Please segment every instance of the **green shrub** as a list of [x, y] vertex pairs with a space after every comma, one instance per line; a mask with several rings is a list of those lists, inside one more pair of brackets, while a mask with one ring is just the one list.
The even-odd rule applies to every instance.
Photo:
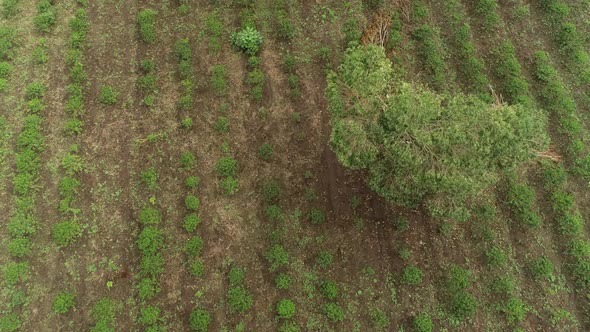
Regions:
[[483, 17], [483, 26], [486, 31], [491, 31], [498, 26], [501, 20], [499, 16], [496, 11], [498, 7], [496, 0], [479, 0], [475, 6], [475, 11], [479, 16]]
[[289, 255], [282, 245], [275, 244], [269, 249], [265, 255], [266, 258], [270, 264], [270, 268], [271, 272], [276, 270], [280, 267], [289, 263]]
[[192, 213], [185, 216], [183, 225], [184, 229], [188, 232], [192, 232], [195, 231], [198, 226], [201, 222], [201, 218], [195, 214], [193, 213]]
[[378, 331], [382, 331], [386, 329], [390, 324], [390, 321], [386, 314], [383, 310], [377, 309], [371, 309], [369, 312], [369, 316], [371, 320], [372, 324]]
[[51, 28], [55, 25], [56, 21], [56, 11], [55, 9], [49, 0], [42, 0], [38, 3], [37, 8], [38, 12], [34, 19], [34, 23], [37, 30], [41, 32], [49, 32]]
[[147, 43], [151, 43], [155, 42], [156, 38], [156, 21], [157, 11], [150, 9], [144, 9], [139, 12], [138, 17], [139, 31], [143, 41]]
[[460, 267], [461, 266], [453, 265], [450, 270], [450, 272], [447, 284], [448, 291], [452, 293], [456, 293], [465, 290], [470, 287], [471, 281], [470, 282], [471, 275], [469, 271]]
[[138, 293], [140, 300], [146, 300], [151, 299], [159, 293], [161, 289], [159, 284], [157, 280], [153, 278], [146, 277], [146, 278], [141, 279], [137, 285]]
[[31, 242], [28, 238], [22, 237], [19, 237], [11, 239], [8, 245], [8, 250], [12, 256], [17, 257], [22, 257], [27, 256], [30, 254], [31, 250]]
[[237, 179], [232, 176], [228, 176], [222, 180], [221, 181], [220, 185], [225, 195], [230, 196], [236, 194], [239, 189], [239, 183], [238, 179]]
[[154, 167], [150, 167], [144, 171], [142, 171], [140, 177], [142, 181], [147, 187], [149, 190], [153, 190], [157, 189], [157, 183], [159, 176], [159, 175]]
[[259, 101], [262, 99], [264, 86], [266, 80], [264, 72], [260, 68], [256, 68], [248, 73], [246, 80], [246, 82], [250, 87], [250, 94], [252, 98]]
[[64, 293], [59, 293], [55, 298], [53, 304], [53, 311], [58, 314], [64, 314], [69, 311], [69, 309], [73, 307], [74, 305], [74, 294], [70, 293]]
[[16, 37], [16, 32], [15, 28], [4, 26], [0, 28], [0, 60], [7, 60], [11, 59], [14, 55], [14, 49]]
[[229, 132], [230, 124], [230, 122], [228, 118], [222, 116], [221, 118], [220, 116], [214, 125], [215, 132], [216, 131], [220, 133], [225, 133]]
[[160, 313], [160, 309], [156, 306], [152, 305], [148, 305], [143, 307], [140, 309], [140, 314], [139, 323], [145, 325], [152, 325], [157, 323], [159, 319]]
[[230, 271], [228, 275], [229, 282], [230, 286], [235, 286], [243, 284], [245, 273], [244, 269], [243, 269], [239, 267], [233, 267]]
[[149, 253], [151, 254], [146, 254], [142, 256], [140, 264], [140, 269], [143, 275], [155, 277], [160, 274], [164, 272], [164, 260], [163, 256], [159, 253]]
[[185, 204], [186, 208], [192, 211], [196, 211], [199, 209], [200, 205], [200, 199], [195, 196], [191, 194], [190, 194], [186, 196], [185, 200]]
[[485, 255], [485, 261], [488, 266], [493, 267], [503, 266], [506, 263], [507, 259], [506, 255], [502, 249], [496, 246], [492, 246], [490, 249], [486, 250]]
[[218, 160], [218, 161], [215, 167], [216, 171], [219, 176], [226, 177], [235, 176], [238, 170], [238, 161], [231, 157], [223, 157]]
[[265, 182], [262, 186], [262, 194], [266, 202], [272, 202], [277, 200], [280, 195], [281, 188], [279, 182], [275, 180], [271, 180], [267, 182]]
[[192, 118], [189, 117], [182, 119], [181, 124], [182, 128], [187, 129], [187, 130], [193, 127], [193, 122]]
[[324, 312], [327, 317], [333, 322], [341, 322], [344, 318], [344, 316], [343, 311], [340, 305], [336, 303], [326, 303], [324, 307]]
[[139, 220], [141, 224], [146, 225], [156, 225], [160, 223], [162, 218], [162, 216], [159, 210], [155, 208], [149, 207], [142, 209], [139, 214]]
[[184, 151], [186, 152], [182, 152], [180, 156], [180, 164], [181, 164], [183, 168], [187, 169], [192, 167], [195, 165], [196, 161], [196, 159], [193, 153], [188, 151]]
[[362, 35], [362, 31], [356, 19], [350, 18], [344, 22], [342, 28], [342, 32], [344, 39], [345, 46], [349, 46], [358, 45], [359, 42]]
[[570, 213], [573, 208], [574, 204], [574, 199], [572, 194], [560, 190], [552, 193], [551, 198], [552, 207], [554, 211], [561, 215]]
[[278, 331], [279, 332], [300, 332], [300, 328], [299, 327], [295, 322], [291, 321], [283, 321], [283, 323], [279, 326]]
[[289, 319], [293, 317], [295, 315], [296, 309], [295, 303], [292, 300], [288, 299], [283, 299], [278, 302], [276, 307], [279, 318], [285, 319]]
[[268, 161], [273, 155], [273, 150], [272, 145], [271, 145], [268, 143], [263, 143], [258, 150], [258, 157], [263, 160]]
[[82, 234], [82, 229], [80, 225], [76, 220], [72, 220], [56, 223], [53, 227], [53, 238], [56, 243], [60, 246], [67, 246], [75, 242]]
[[567, 252], [570, 255], [574, 257], [579, 259], [582, 258], [589, 258], [590, 256], [590, 243], [588, 240], [582, 239], [574, 239], [569, 241], [567, 247], [568, 247]]
[[66, 134], [70, 136], [77, 135], [81, 134], [83, 130], [84, 122], [79, 119], [75, 118], [69, 118], [64, 126], [64, 131]]
[[8, 332], [16, 331], [20, 329], [22, 325], [22, 321], [19, 318], [16, 313], [8, 313], [3, 315], [0, 319], [0, 331], [10, 331]]
[[574, 213], [567, 213], [560, 217], [558, 217], [558, 222], [559, 228], [561, 233], [565, 235], [571, 235], [573, 236], [581, 234], [584, 226], [584, 221], [582, 216], [580, 212], [576, 210]]
[[414, 329], [418, 332], [431, 332], [433, 329], [433, 323], [429, 313], [425, 312], [421, 312], [414, 317], [413, 321], [413, 325]]
[[525, 184], [517, 184], [515, 183], [510, 186], [508, 193], [508, 203], [517, 220], [529, 226], [538, 227], [540, 224], [541, 218], [534, 210], [535, 198], [535, 194], [532, 188]]
[[267, 207], [265, 211], [266, 217], [267, 217], [269, 221], [281, 221], [283, 218], [283, 214], [281, 209], [279, 206], [272, 204]]
[[462, 291], [455, 294], [451, 297], [450, 304], [450, 311], [457, 319], [461, 320], [465, 318], [473, 316], [477, 308], [477, 304], [473, 296], [470, 294]]
[[5, 62], [0, 62], [0, 78], [8, 78], [8, 76], [12, 73], [14, 69], [13, 65], [8, 62], [4, 61]]
[[18, 7], [20, 0], [6, 0], [2, 2], [2, 14], [5, 18], [9, 18], [17, 14], [19, 10]]
[[317, 208], [312, 208], [309, 213], [309, 220], [310, 220], [312, 224], [320, 224], [324, 222], [325, 220], [325, 215], [323, 211], [321, 209]]
[[26, 96], [28, 100], [35, 99], [35, 98], [40, 99], [44, 97], [46, 91], [46, 87], [43, 83], [39, 82], [34, 82], [27, 85], [26, 90]]
[[404, 268], [402, 272], [402, 276], [401, 279], [404, 284], [411, 285], [416, 285], [421, 283], [423, 278], [423, 273], [418, 267], [413, 265], [409, 265]]
[[23, 281], [27, 279], [29, 272], [29, 267], [28, 262], [9, 262], [3, 265], [3, 273], [6, 284], [11, 285], [16, 285], [19, 281]]
[[508, 296], [512, 294], [513, 293], [515, 289], [514, 280], [512, 276], [499, 276], [501, 277], [496, 277], [492, 282], [490, 289], [491, 289], [492, 293], [504, 296]]
[[211, 75], [210, 82], [211, 86], [215, 91], [218, 95], [222, 95], [226, 93], [228, 88], [227, 77], [228, 79], [228, 73], [227, 68], [223, 65], [214, 65], [211, 71]]
[[251, 294], [242, 286], [234, 286], [229, 289], [227, 298], [229, 306], [231, 311], [236, 312], [243, 313], [251, 307], [253, 302]]
[[204, 273], [205, 269], [205, 267], [203, 261], [197, 258], [193, 258], [195, 259], [192, 259], [189, 266], [189, 270], [192, 275], [198, 277], [202, 277]]
[[520, 299], [515, 297], [511, 297], [500, 309], [505, 314], [509, 323], [520, 322], [523, 320], [529, 310], [528, 306]]
[[98, 97], [98, 101], [106, 105], [112, 105], [116, 103], [119, 93], [116, 89], [111, 86], [102, 86], [99, 93]]
[[100, 321], [108, 323], [114, 322], [115, 318], [116, 311], [115, 304], [111, 299], [107, 298], [101, 298], [95, 305], [92, 310], [92, 316], [95, 321]]
[[163, 246], [164, 242], [164, 235], [162, 231], [158, 228], [152, 226], [148, 226], [143, 229], [139, 235], [137, 242], [138, 247], [141, 252], [145, 255], [154, 254]]
[[335, 300], [337, 297], [339, 292], [339, 288], [336, 282], [331, 280], [327, 280], [327, 281], [322, 282], [320, 288], [322, 294], [329, 300]]
[[279, 273], [275, 278], [275, 284], [278, 289], [287, 289], [290, 287], [291, 283], [291, 277], [285, 273]]
[[201, 254], [203, 247], [204, 243], [201, 237], [197, 236], [192, 236], [187, 242], [185, 246], [185, 250], [189, 256], [189, 257], [193, 257], [198, 256]]
[[545, 256], [544, 256], [532, 262], [531, 267], [531, 271], [533, 275], [536, 279], [544, 279], [551, 280], [553, 277], [553, 264], [551, 260]]
[[195, 308], [191, 313], [189, 320], [189, 324], [192, 331], [201, 332], [207, 332], [212, 319], [209, 312], [199, 308]]
[[590, 284], [590, 261], [587, 259], [576, 259], [571, 266], [572, 272], [577, 285], [580, 288], [587, 288]]
[[322, 269], [326, 269], [331, 267], [333, 262], [333, 255], [330, 253], [326, 251], [321, 251], [316, 258], [316, 262]]
[[199, 186], [200, 180], [200, 178], [196, 176], [189, 176], [185, 181], [185, 185], [190, 189], [195, 189]]
[[230, 39], [232, 45], [241, 51], [250, 56], [256, 55], [259, 52], [263, 42], [263, 39], [260, 33], [254, 28], [249, 26], [239, 31], [231, 34]]

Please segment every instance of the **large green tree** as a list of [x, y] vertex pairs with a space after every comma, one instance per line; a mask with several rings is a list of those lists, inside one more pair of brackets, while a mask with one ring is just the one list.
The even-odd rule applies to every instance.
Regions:
[[476, 97], [462, 94], [438, 94], [420, 85], [407, 83], [396, 77], [391, 64], [381, 47], [370, 45], [348, 49], [337, 72], [329, 72], [326, 93], [332, 117], [331, 147], [343, 165], [355, 169], [368, 169], [368, 185], [380, 195], [395, 203], [414, 208], [424, 203], [434, 216], [461, 219], [468, 217], [466, 206], [469, 199], [494, 185], [502, 173], [534, 158], [538, 152], [546, 148], [548, 140], [542, 111], [521, 105], [489, 104]]

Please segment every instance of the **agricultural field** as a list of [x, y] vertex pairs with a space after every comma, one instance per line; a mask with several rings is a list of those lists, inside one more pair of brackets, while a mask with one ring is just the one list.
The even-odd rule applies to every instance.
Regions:
[[280, 331], [590, 331], [590, 221], [590, 116], [590, 1], [586, 0], [139, 0], [0, 0], [0, 221], [0, 331]]

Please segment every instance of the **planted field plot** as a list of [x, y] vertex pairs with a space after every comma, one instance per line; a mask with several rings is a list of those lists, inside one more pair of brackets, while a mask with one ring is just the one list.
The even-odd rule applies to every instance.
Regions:
[[0, 299], [0, 331], [496, 331], [590, 331], [590, 223], [590, 184], [589, 117], [590, 104], [589, 7], [587, 0], [451, 0], [447, 1], [375, 0], [236, 0], [131, 1], [127, 0], [0, 0]]

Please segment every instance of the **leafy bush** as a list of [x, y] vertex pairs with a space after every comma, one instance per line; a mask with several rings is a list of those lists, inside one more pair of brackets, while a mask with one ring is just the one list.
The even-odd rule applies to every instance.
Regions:
[[446, 76], [446, 70], [440, 49], [441, 49], [441, 42], [437, 31], [432, 28], [427, 24], [424, 24], [417, 28], [413, 33], [413, 37], [417, 42], [417, 52], [420, 59], [428, 74], [430, 85], [437, 90], [440, 91], [444, 90], [447, 77]]
[[22, 237], [17, 237], [12, 239], [11, 239], [8, 245], [8, 250], [12, 256], [18, 257], [22, 257], [27, 256], [30, 254], [31, 250], [31, 242], [28, 238]]
[[215, 167], [216, 171], [219, 176], [226, 177], [235, 176], [237, 172], [238, 168], [238, 161], [231, 157], [223, 157], [218, 160], [218, 161]]
[[330, 253], [326, 251], [321, 251], [316, 258], [316, 262], [322, 269], [326, 269], [332, 266], [333, 260], [333, 255]]
[[59, 293], [55, 298], [53, 304], [53, 311], [58, 314], [64, 314], [69, 311], [69, 309], [73, 307], [74, 305], [74, 294], [70, 293], [64, 293]]
[[185, 180], [185, 184], [188, 188], [192, 189], [196, 189], [198, 186], [200, 182], [200, 178], [196, 176], [190, 176]]
[[193, 124], [193, 122], [192, 118], [189, 117], [182, 119], [181, 124], [182, 128], [187, 129], [188, 129], [192, 128]]
[[16, 30], [11, 27], [4, 26], [0, 28], [0, 60], [7, 60], [11, 59], [14, 55], [14, 49], [16, 37]]
[[239, 267], [233, 267], [230, 271], [228, 275], [229, 282], [230, 286], [235, 286], [240, 285], [244, 282], [245, 273], [244, 269], [243, 269]]
[[190, 194], [186, 196], [185, 200], [185, 204], [186, 208], [192, 211], [196, 211], [199, 209], [200, 205], [200, 199], [195, 196], [191, 194]]
[[541, 217], [534, 211], [535, 198], [535, 194], [532, 188], [525, 184], [520, 184], [514, 183], [510, 185], [508, 193], [508, 203], [511, 208], [511, 210], [519, 221], [529, 226], [538, 227], [541, 221]]
[[3, 315], [0, 319], [0, 330], [3, 331], [10, 331], [10, 332], [19, 330], [22, 326], [22, 322], [19, 318], [16, 313], [8, 313]]
[[512, 297], [499, 309], [506, 314], [507, 319], [509, 323], [520, 322], [523, 320], [529, 310], [526, 304], [520, 299], [515, 297]]
[[248, 73], [246, 80], [246, 82], [250, 87], [250, 95], [256, 100], [260, 101], [263, 96], [263, 90], [266, 78], [264, 72], [260, 68], [256, 68]]
[[15, 15], [18, 11], [18, 5], [20, 1], [21, 0], [6, 0], [2, 2], [2, 14], [4, 18], [9, 18]]
[[71, 244], [77, 240], [82, 234], [82, 229], [79, 223], [75, 220], [70, 220], [57, 223], [53, 226], [53, 238], [56, 243], [60, 246], [67, 246]]
[[263, 42], [263, 39], [260, 33], [255, 28], [248, 26], [238, 32], [232, 33], [230, 37], [231, 43], [232, 45], [241, 51], [250, 56], [256, 55], [259, 52]]
[[190, 257], [194, 257], [200, 255], [202, 251], [204, 243], [201, 237], [197, 236], [192, 236], [187, 242], [185, 246], [185, 250]]
[[28, 100], [35, 99], [39, 99], [44, 97], [46, 91], [46, 87], [43, 83], [39, 82], [34, 82], [27, 85], [26, 90], [26, 96]]
[[558, 217], [558, 224], [560, 231], [563, 235], [569, 235], [573, 236], [581, 234], [584, 226], [584, 220], [580, 212], [576, 210], [574, 213], [566, 213], [562, 216]]
[[474, 298], [471, 294], [464, 292], [458, 292], [451, 297], [450, 306], [451, 313], [458, 319], [461, 320], [465, 318], [473, 316], [477, 308], [477, 304]]
[[11, 285], [16, 285], [19, 281], [23, 281], [27, 279], [29, 272], [29, 267], [28, 262], [9, 262], [3, 265], [3, 273], [6, 284]]
[[272, 204], [267, 207], [265, 211], [266, 217], [267, 217], [269, 221], [281, 221], [283, 217], [282, 211], [280, 207], [276, 205]]
[[268, 161], [273, 155], [273, 150], [272, 145], [271, 145], [268, 143], [263, 143], [258, 150], [258, 157], [263, 160]]
[[567, 246], [568, 248], [567, 250], [568, 254], [576, 258], [589, 258], [590, 256], [590, 243], [588, 240], [582, 239], [574, 239], [569, 241]]
[[433, 324], [432, 320], [430, 316], [427, 312], [421, 312], [414, 317], [413, 322], [414, 329], [419, 332], [431, 332], [433, 329]]
[[189, 320], [189, 324], [192, 331], [201, 332], [207, 332], [212, 319], [208, 312], [204, 310], [199, 308], [195, 308], [191, 313]]
[[230, 124], [229, 118], [221, 116], [223, 117], [219, 117], [217, 121], [214, 125], [214, 129], [218, 132], [221, 133], [225, 133], [229, 132]]
[[152, 325], [157, 323], [159, 319], [160, 313], [160, 309], [156, 306], [152, 305], [148, 305], [143, 307], [140, 309], [140, 314], [139, 323], [145, 325]]
[[156, 225], [160, 223], [162, 218], [162, 216], [159, 210], [155, 208], [149, 207], [142, 209], [139, 214], [139, 220], [141, 224], [146, 225]]
[[294, 316], [296, 309], [295, 303], [292, 300], [288, 299], [283, 299], [278, 302], [276, 307], [279, 318], [288, 319], [292, 318]]
[[103, 104], [107, 105], [111, 105], [116, 104], [119, 93], [116, 89], [111, 86], [102, 86], [98, 96], [98, 100]]
[[279, 326], [278, 331], [279, 332], [300, 332], [300, 328], [299, 327], [295, 322], [291, 321], [285, 321]]
[[372, 324], [378, 331], [382, 331], [387, 328], [390, 324], [390, 321], [386, 314], [383, 310], [377, 309], [371, 309], [369, 312], [369, 316], [371, 320]]
[[204, 273], [205, 267], [203, 261], [197, 258], [193, 259], [192, 259], [189, 266], [189, 270], [192, 275], [197, 277], [201, 277]]
[[496, 267], [504, 265], [506, 263], [507, 259], [506, 255], [502, 249], [496, 246], [492, 246], [490, 249], [486, 250], [485, 255], [485, 263], [491, 267]]
[[265, 255], [266, 259], [270, 262], [270, 270], [273, 271], [277, 270], [281, 266], [288, 264], [289, 260], [289, 255], [282, 245], [275, 244], [269, 249]]
[[536, 279], [546, 279], [551, 280], [553, 276], [553, 264], [551, 260], [545, 256], [544, 256], [532, 262], [531, 267], [531, 271], [533, 275]]
[[324, 222], [325, 220], [325, 216], [324, 211], [318, 208], [312, 208], [309, 213], [309, 220], [310, 220], [312, 224], [320, 224]]
[[137, 242], [138, 247], [141, 252], [145, 255], [154, 254], [163, 246], [164, 242], [164, 235], [162, 231], [158, 228], [152, 226], [148, 226], [143, 229], [139, 235]]
[[164, 260], [163, 256], [159, 253], [153, 253], [147, 254], [142, 256], [140, 264], [140, 269], [143, 275], [148, 275], [154, 277], [164, 272]]
[[496, 278], [495, 278], [492, 283], [490, 288], [493, 293], [505, 296], [509, 296], [513, 293], [515, 289], [514, 280], [512, 276], [501, 276]]
[[321, 283], [320, 289], [322, 293], [327, 299], [331, 300], [335, 300], [338, 295], [339, 291], [339, 288], [336, 282], [331, 280], [328, 280]]
[[324, 307], [324, 312], [327, 317], [332, 321], [335, 322], [339, 322], [343, 320], [344, 316], [343, 311], [340, 305], [336, 303], [326, 303]]
[[229, 196], [233, 195], [238, 191], [239, 187], [239, 180], [231, 176], [228, 176], [221, 181], [220, 185], [224, 193]]
[[157, 11], [150, 9], [145, 9], [140, 11], [138, 15], [139, 32], [144, 42], [151, 43], [155, 42], [156, 38], [156, 21]]
[[478, 0], [475, 6], [475, 11], [479, 16], [483, 17], [483, 26], [485, 30], [490, 31], [496, 28], [499, 24], [501, 20], [497, 12], [498, 5], [496, 0]]
[[157, 280], [153, 278], [146, 277], [146, 278], [141, 279], [137, 285], [138, 293], [140, 300], [146, 300], [150, 299], [154, 297], [159, 293], [161, 289], [159, 284]]
[[262, 186], [262, 194], [266, 202], [272, 202], [276, 200], [277, 200], [280, 195], [281, 190], [279, 182], [275, 180], [271, 180], [267, 182], [265, 182]]
[[279, 273], [275, 278], [275, 284], [278, 289], [287, 289], [290, 287], [291, 283], [291, 277], [285, 273]]
[[411, 285], [416, 285], [421, 283], [423, 278], [423, 273], [418, 267], [413, 265], [409, 265], [404, 268], [402, 272], [402, 276], [401, 279], [404, 284]]
[[453, 265], [450, 270], [449, 276], [447, 284], [448, 291], [452, 293], [456, 293], [465, 290], [470, 287], [471, 281], [470, 282], [471, 274], [467, 270], [456, 265]]
[[242, 286], [234, 286], [229, 289], [228, 294], [228, 303], [231, 311], [236, 312], [243, 313], [251, 307], [253, 302], [251, 294]]
[[157, 189], [157, 183], [159, 176], [159, 175], [154, 167], [150, 167], [144, 171], [142, 171], [140, 176], [142, 181], [147, 187], [149, 190], [153, 190]]
[[116, 311], [115, 304], [111, 299], [107, 298], [101, 298], [95, 305], [92, 310], [92, 317], [98, 322], [104, 322], [108, 324], [112, 323], [115, 319], [115, 315]]
[[34, 19], [34, 23], [37, 30], [41, 32], [49, 32], [51, 28], [55, 25], [56, 21], [56, 10], [52, 4], [49, 0], [41, 0], [37, 5], [37, 10], [38, 12]]
[[185, 216], [183, 225], [184, 229], [188, 232], [193, 232], [198, 226], [201, 222], [201, 218], [195, 214], [193, 213], [192, 213]]

